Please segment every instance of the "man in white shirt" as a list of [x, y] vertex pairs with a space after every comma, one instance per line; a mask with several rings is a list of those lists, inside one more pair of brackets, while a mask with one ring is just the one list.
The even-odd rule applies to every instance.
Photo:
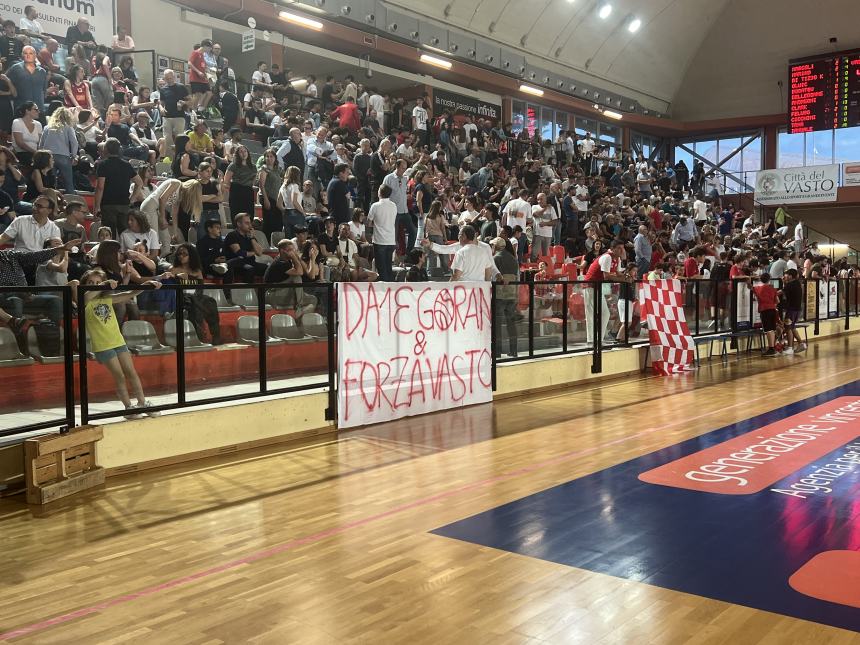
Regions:
[[272, 80], [267, 68], [267, 64], [261, 60], [257, 65], [257, 70], [254, 71], [252, 75], [252, 84], [263, 87], [267, 93], [272, 91]]
[[593, 154], [595, 149], [596, 143], [591, 137], [591, 132], [586, 132], [585, 138], [579, 141], [578, 144], [581, 156], [583, 160], [582, 163], [585, 174], [589, 176], [594, 174]]
[[392, 257], [396, 248], [395, 235], [395, 229], [397, 217], [397, 206], [389, 199], [392, 191], [388, 185], [382, 184], [378, 190], [379, 200], [371, 205], [368, 215], [367, 225], [373, 227], [372, 238], [376, 271], [381, 281], [391, 283], [394, 279], [392, 267]]
[[579, 214], [579, 221], [582, 222], [586, 221], [588, 217], [588, 211], [590, 200], [590, 192], [582, 176], [580, 176], [576, 185], [574, 195], [574, 204]]
[[803, 222], [799, 219], [794, 231], [794, 247], [795, 251], [799, 256], [803, 251], [803, 241], [804, 239]]
[[510, 226], [512, 230], [518, 225], [525, 231], [527, 223], [531, 219], [532, 213], [532, 209], [531, 205], [527, 200], [529, 193], [527, 189], [522, 189], [519, 193], [517, 197], [508, 201], [503, 211], [501, 222], [502, 226]]
[[33, 203], [34, 214], [30, 216], [20, 216], [15, 218], [0, 237], [0, 246], [14, 242], [14, 249], [36, 252], [44, 250], [46, 242], [51, 239], [61, 240], [61, 233], [59, 227], [50, 219], [55, 215], [53, 202], [47, 197], [39, 196]]
[[388, 132], [387, 124], [384, 120], [384, 100], [383, 96], [379, 94], [378, 90], [373, 89], [368, 99], [368, 107], [370, 112], [376, 112], [376, 117], [380, 124], [381, 128], [384, 132]]
[[319, 156], [333, 161], [334, 148], [331, 142], [327, 140], [328, 129], [322, 125], [317, 131], [316, 136], [308, 141], [306, 148], [306, 178], [314, 181], [315, 187], [322, 186], [326, 186], [330, 177], [319, 177], [317, 171], [317, 163]]
[[[567, 135], [564, 141], [567, 165], [569, 165], [572, 163], [576, 148], [575, 137], [574, 132], [571, 130], [567, 131]], [[566, 190], [566, 187], [563, 188]]]
[[692, 206], [695, 222], [707, 222], [707, 203], [703, 200], [703, 196], [700, 192]]
[[558, 216], [554, 208], [547, 201], [546, 193], [539, 193], [537, 197], [538, 203], [532, 207], [532, 218], [534, 222], [534, 230], [533, 243], [531, 251], [531, 258], [534, 263], [538, 257], [542, 257], [548, 256], [551, 244], [554, 224], [558, 220]]
[[452, 263], [452, 281], [490, 281], [498, 271], [492, 256], [492, 251], [488, 252], [489, 245], [484, 244], [485, 248], [476, 243], [476, 230], [470, 225], [466, 225], [460, 228], [459, 238], [460, 248], [456, 253]]
[[478, 134], [478, 130], [477, 126], [472, 121], [472, 116], [466, 115], [465, 120], [461, 127], [466, 137], [467, 144], [471, 149], [471, 142], [476, 139]]
[[413, 131], [417, 136], [419, 146], [424, 146], [429, 145], [429, 135], [428, 124], [429, 116], [427, 111], [424, 107], [424, 101], [423, 97], [419, 97], [412, 112], [412, 127]]

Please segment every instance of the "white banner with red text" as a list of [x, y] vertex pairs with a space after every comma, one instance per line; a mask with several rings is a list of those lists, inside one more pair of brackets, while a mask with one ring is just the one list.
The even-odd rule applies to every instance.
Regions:
[[491, 310], [491, 285], [483, 282], [441, 283], [345, 283], [338, 283], [338, 428], [348, 428], [446, 409], [492, 401]]

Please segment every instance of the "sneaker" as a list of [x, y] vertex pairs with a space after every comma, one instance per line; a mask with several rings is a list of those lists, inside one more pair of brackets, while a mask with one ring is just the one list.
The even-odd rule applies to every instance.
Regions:
[[770, 347], [768, 350], [764, 352], [763, 356], [768, 357], [773, 357], [777, 356], [777, 353], [774, 348]]
[[219, 275], [224, 275], [227, 273], [228, 269], [227, 265], [222, 263], [217, 264], [210, 265], [210, 268], [214, 274]]
[[157, 417], [161, 415], [160, 411], [153, 410], [151, 411], [147, 410], [148, 408], [152, 408], [153, 406], [152, 402], [146, 400], [142, 406], [139, 406], [144, 410], [144, 414], [152, 418]]
[[142, 413], [134, 412], [135, 407], [130, 405], [126, 407], [126, 414], [124, 415], [124, 419], [131, 420], [141, 419], [145, 417]]
[[803, 352], [807, 350], [807, 344], [805, 343], [800, 343], [795, 351], [795, 353]]
[[787, 347], [782, 351], [783, 355], [792, 355], [795, 353], [794, 352], [793, 348], [789, 347]]
[[28, 320], [24, 318], [13, 318], [9, 321], [8, 326], [13, 333], [17, 336], [21, 336], [25, 335], [28, 330], [30, 324]]

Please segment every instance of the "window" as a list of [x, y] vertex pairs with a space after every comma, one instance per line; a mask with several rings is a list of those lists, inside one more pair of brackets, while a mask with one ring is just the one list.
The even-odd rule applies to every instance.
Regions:
[[683, 159], [688, 168], [692, 170], [693, 164], [703, 160], [706, 172], [714, 170], [721, 176], [720, 180], [728, 193], [749, 192], [754, 189], [756, 173], [762, 169], [763, 153], [761, 133], [727, 135], [711, 139], [681, 141], [675, 149], [675, 162]]
[[540, 126], [541, 138], [544, 140], [554, 141], [554, 122], [553, 118], [554, 112], [551, 108], [542, 107], [541, 110], [541, 121]]
[[782, 168], [801, 167], [805, 165], [804, 149], [805, 147], [805, 133], [793, 134], [788, 134], [787, 131], [780, 131], [778, 137], [778, 160], [777, 167]]
[[663, 140], [649, 135], [641, 134], [633, 132], [631, 136], [632, 154], [637, 158], [640, 154], [646, 159], [655, 159], [665, 158], [665, 153], [663, 149]]
[[785, 130], [781, 130], [778, 135], [777, 168], [784, 168], [823, 165], [856, 161], [860, 160], [860, 127], [794, 134], [790, 134]]
[[556, 129], [554, 141], [558, 137], [560, 132], [568, 130], [568, 113], [558, 111], [555, 113]]
[[837, 129], [835, 133], [834, 161], [837, 163], [843, 163], [860, 161], [860, 127]]
[[621, 131], [619, 127], [602, 123], [599, 126], [600, 130], [599, 137], [600, 144], [607, 146], [609, 155], [613, 156], [621, 144]]
[[512, 126], [512, 133], [516, 135], [520, 133], [525, 126], [526, 118], [526, 107], [524, 102], [514, 100], [512, 103], [512, 118], [511, 122]]

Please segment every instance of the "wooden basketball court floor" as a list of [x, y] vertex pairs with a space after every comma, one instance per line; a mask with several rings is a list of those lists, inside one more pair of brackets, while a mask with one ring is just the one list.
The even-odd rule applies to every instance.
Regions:
[[[858, 643], [860, 634], [825, 620], [817, 622], [648, 583], [648, 576], [600, 572], [553, 561], [552, 548], [537, 558], [515, 552], [540, 543], [544, 524], [561, 520], [576, 528], [577, 516], [557, 517], [551, 504], [525, 506], [511, 549], [498, 549], [440, 534], [441, 527], [584, 480], [611, 524], [613, 497], [622, 498], [612, 474], [614, 467], [740, 421], [859, 380], [858, 335], [811, 343], [808, 354], [771, 360], [756, 358], [706, 365], [695, 374], [666, 378], [641, 375], [404, 420], [349, 433], [322, 445], [267, 449], [110, 479], [106, 487], [39, 510], [27, 507], [22, 497], [1, 500], [0, 642], [25, 643], [649, 643]], [[597, 560], [617, 543], [635, 543], [635, 521], [622, 532], [579, 532], [569, 544], [586, 544]], [[656, 571], [667, 554], [645, 540], [631, 553]], [[505, 533], [503, 513], [471, 526], [479, 533]], [[860, 612], [833, 603], [834, 611]]]

